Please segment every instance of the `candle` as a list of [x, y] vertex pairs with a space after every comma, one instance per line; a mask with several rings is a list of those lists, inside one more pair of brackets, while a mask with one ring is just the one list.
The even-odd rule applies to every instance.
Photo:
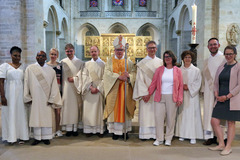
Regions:
[[191, 42], [192, 44], [196, 44], [196, 36], [197, 28], [196, 30], [197, 18], [197, 7], [194, 2], [194, 5], [192, 7], [192, 27]]

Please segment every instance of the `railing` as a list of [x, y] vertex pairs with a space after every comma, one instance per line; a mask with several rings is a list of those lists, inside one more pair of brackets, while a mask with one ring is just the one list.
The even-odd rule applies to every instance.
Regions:
[[155, 11], [137, 11], [133, 12], [129, 11], [105, 11], [105, 16], [101, 16], [101, 12], [99, 11], [80, 11], [80, 17], [104, 17], [108, 18], [117, 17], [129, 18], [134, 17], [139, 18], [143, 17], [142, 18], [150, 17], [148, 18], [157, 18], [157, 12]]

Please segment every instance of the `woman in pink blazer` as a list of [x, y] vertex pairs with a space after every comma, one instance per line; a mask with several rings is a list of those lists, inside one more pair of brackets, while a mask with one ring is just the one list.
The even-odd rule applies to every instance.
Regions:
[[[215, 147], [211, 147], [208, 149], [215, 151], [221, 151], [220, 155], [227, 155], [232, 152], [231, 145], [235, 135], [235, 121], [240, 121], [240, 68], [240, 64], [235, 60], [237, 53], [236, 48], [232, 46], [227, 46], [224, 50], [225, 59], [228, 61], [224, 64], [220, 65], [216, 73], [214, 85], [214, 92], [216, 99], [216, 104], [213, 110], [211, 122], [213, 129], [217, 136], [219, 143], [219, 145]], [[220, 126], [220, 119], [227, 120], [228, 128], [227, 143], [225, 147], [224, 141], [223, 134], [222, 130]]]
[[172, 51], [169, 50], [164, 52], [163, 57], [164, 66], [159, 67], [155, 72], [152, 82], [148, 89], [149, 93], [149, 97], [154, 93], [155, 93], [154, 100], [155, 116], [156, 134], [156, 139], [153, 145], [157, 146], [161, 144], [163, 144], [164, 138], [164, 125], [165, 115], [166, 117], [166, 124], [165, 145], [169, 146], [171, 145], [171, 141], [174, 134], [175, 123], [177, 107], [181, 105], [183, 100], [183, 80], [181, 70], [180, 68], [176, 67], [176, 58]]

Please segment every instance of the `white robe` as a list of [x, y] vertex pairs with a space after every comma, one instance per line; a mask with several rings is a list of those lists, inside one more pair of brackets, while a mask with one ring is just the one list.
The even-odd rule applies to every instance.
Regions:
[[[42, 68], [38, 63], [34, 64], [30, 65], [26, 68], [25, 74], [24, 83], [24, 101], [25, 103], [32, 102], [31, 105], [30, 117], [29, 124], [30, 127], [52, 127], [53, 125], [53, 109], [55, 106], [60, 106], [62, 103], [58, 85], [57, 83], [56, 74], [54, 70], [49, 66], [45, 64]], [[44, 90], [36, 77], [32, 68], [30, 68], [34, 65], [38, 67], [47, 83], [44, 87], [48, 86], [48, 90], [46, 93]], [[48, 103], [52, 103], [54, 105], [48, 105]]]
[[153, 60], [151, 57], [147, 56], [137, 64], [137, 72], [135, 84], [133, 94], [133, 99], [135, 100], [139, 100], [139, 138], [142, 139], [148, 139], [152, 138], [155, 139], [156, 137], [156, 131], [154, 113], [154, 103], [153, 99], [154, 95], [151, 96], [150, 100], [146, 103], [142, 100], [142, 96], [144, 96], [148, 95], [148, 88], [152, 82], [152, 78], [151, 78], [146, 74], [150, 72], [148, 71], [143, 69], [141, 66], [142, 63], [146, 65], [148, 69], [150, 69], [153, 74], [154, 74], [155, 70], [163, 64], [162, 60], [156, 57]]
[[182, 137], [180, 138], [195, 139], [203, 139], [203, 130], [202, 123], [200, 106], [199, 97], [199, 92], [201, 85], [201, 81], [202, 79], [200, 70], [196, 67], [191, 64], [191, 66], [187, 68], [186, 69], [183, 65], [181, 68], [183, 77], [183, 82], [188, 85], [188, 91], [184, 91], [184, 98], [183, 105], [182, 105], [178, 108], [177, 119], [175, 134], [175, 136]]
[[[61, 62], [62, 62], [63, 70], [63, 99], [63, 106], [61, 112], [61, 120], [60, 124], [65, 126], [62, 127], [66, 127], [74, 125], [74, 128], [71, 127], [70, 130], [67, 129], [67, 131], [73, 131], [72, 130], [76, 131], [78, 123], [82, 121], [82, 116], [81, 118], [82, 110], [82, 100], [81, 96], [77, 94], [77, 90], [75, 87], [74, 83], [76, 83], [81, 83], [81, 77], [75, 77], [80, 70], [82, 70], [83, 66], [84, 66], [84, 62], [74, 56], [75, 57], [71, 60], [68, 58], [63, 59]], [[74, 82], [73, 84], [68, 82], [68, 77], [74, 77]], [[65, 65], [70, 64], [69, 69], [70, 67], [70, 71], [66, 69], [69, 68]]]
[[[204, 108], [203, 119], [204, 135], [204, 139], [214, 138], [213, 137], [213, 135], [211, 123], [212, 113], [214, 105], [214, 100], [215, 100], [213, 88], [215, 76], [217, 69], [220, 65], [222, 63], [226, 60], [225, 59], [222, 52], [218, 51], [218, 52], [214, 57], [210, 55], [210, 56], [206, 61], [205, 59], [204, 66], [205, 66], [203, 70], [203, 81], [201, 91], [204, 92]], [[206, 72], [205, 68], [207, 67], [209, 69], [212, 79], [211, 81], [208, 81], [206, 76]]]
[[[92, 58], [92, 60], [85, 63], [85, 66], [82, 73], [82, 87], [83, 107], [83, 132], [86, 133], [95, 133], [93, 134], [99, 133], [103, 134], [104, 130], [103, 112], [104, 106], [104, 99], [103, 80], [102, 82], [104, 71], [105, 64], [99, 57], [95, 62]], [[91, 94], [90, 86], [92, 86], [98, 89], [100, 91], [96, 94]]]
[[7, 106], [2, 106], [1, 118], [2, 120], [2, 139], [3, 141], [7, 140], [7, 141], [12, 143], [17, 141], [17, 139], [25, 140], [29, 140], [29, 135], [28, 120], [27, 109], [23, 101], [23, 86], [24, 72], [25, 68], [23, 64], [17, 69], [16, 69], [7, 63], [5, 63], [0, 66], [0, 78], [4, 78], [5, 79], [4, 84], [5, 96], [7, 100]]

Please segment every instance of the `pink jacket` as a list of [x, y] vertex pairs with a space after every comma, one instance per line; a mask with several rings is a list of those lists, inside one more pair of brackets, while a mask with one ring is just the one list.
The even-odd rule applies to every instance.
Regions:
[[[229, 91], [233, 96], [234, 97], [230, 98], [230, 110], [240, 110], [240, 63], [238, 63], [231, 68], [230, 77], [229, 87]], [[218, 69], [215, 76], [214, 87], [214, 91], [220, 92], [219, 91], [219, 76], [223, 69], [225, 64], [221, 64]]]
[[[175, 66], [173, 68], [173, 102], [177, 103], [175, 102], [178, 102], [176, 101], [183, 102], [183, 79], [181, 69]], [[154, 74], [154, 76], [152, 80], [151, 84], [148, 89], [150, 95], [152, 95], [155, 90], [156, 90], [155, 94], [154, 101], [159, 102], [161, 101], [161, 93], [162, 81], [162, 77], [164, 70], [165, 66], [159, 66], [161, 67], [157, 68]]]

